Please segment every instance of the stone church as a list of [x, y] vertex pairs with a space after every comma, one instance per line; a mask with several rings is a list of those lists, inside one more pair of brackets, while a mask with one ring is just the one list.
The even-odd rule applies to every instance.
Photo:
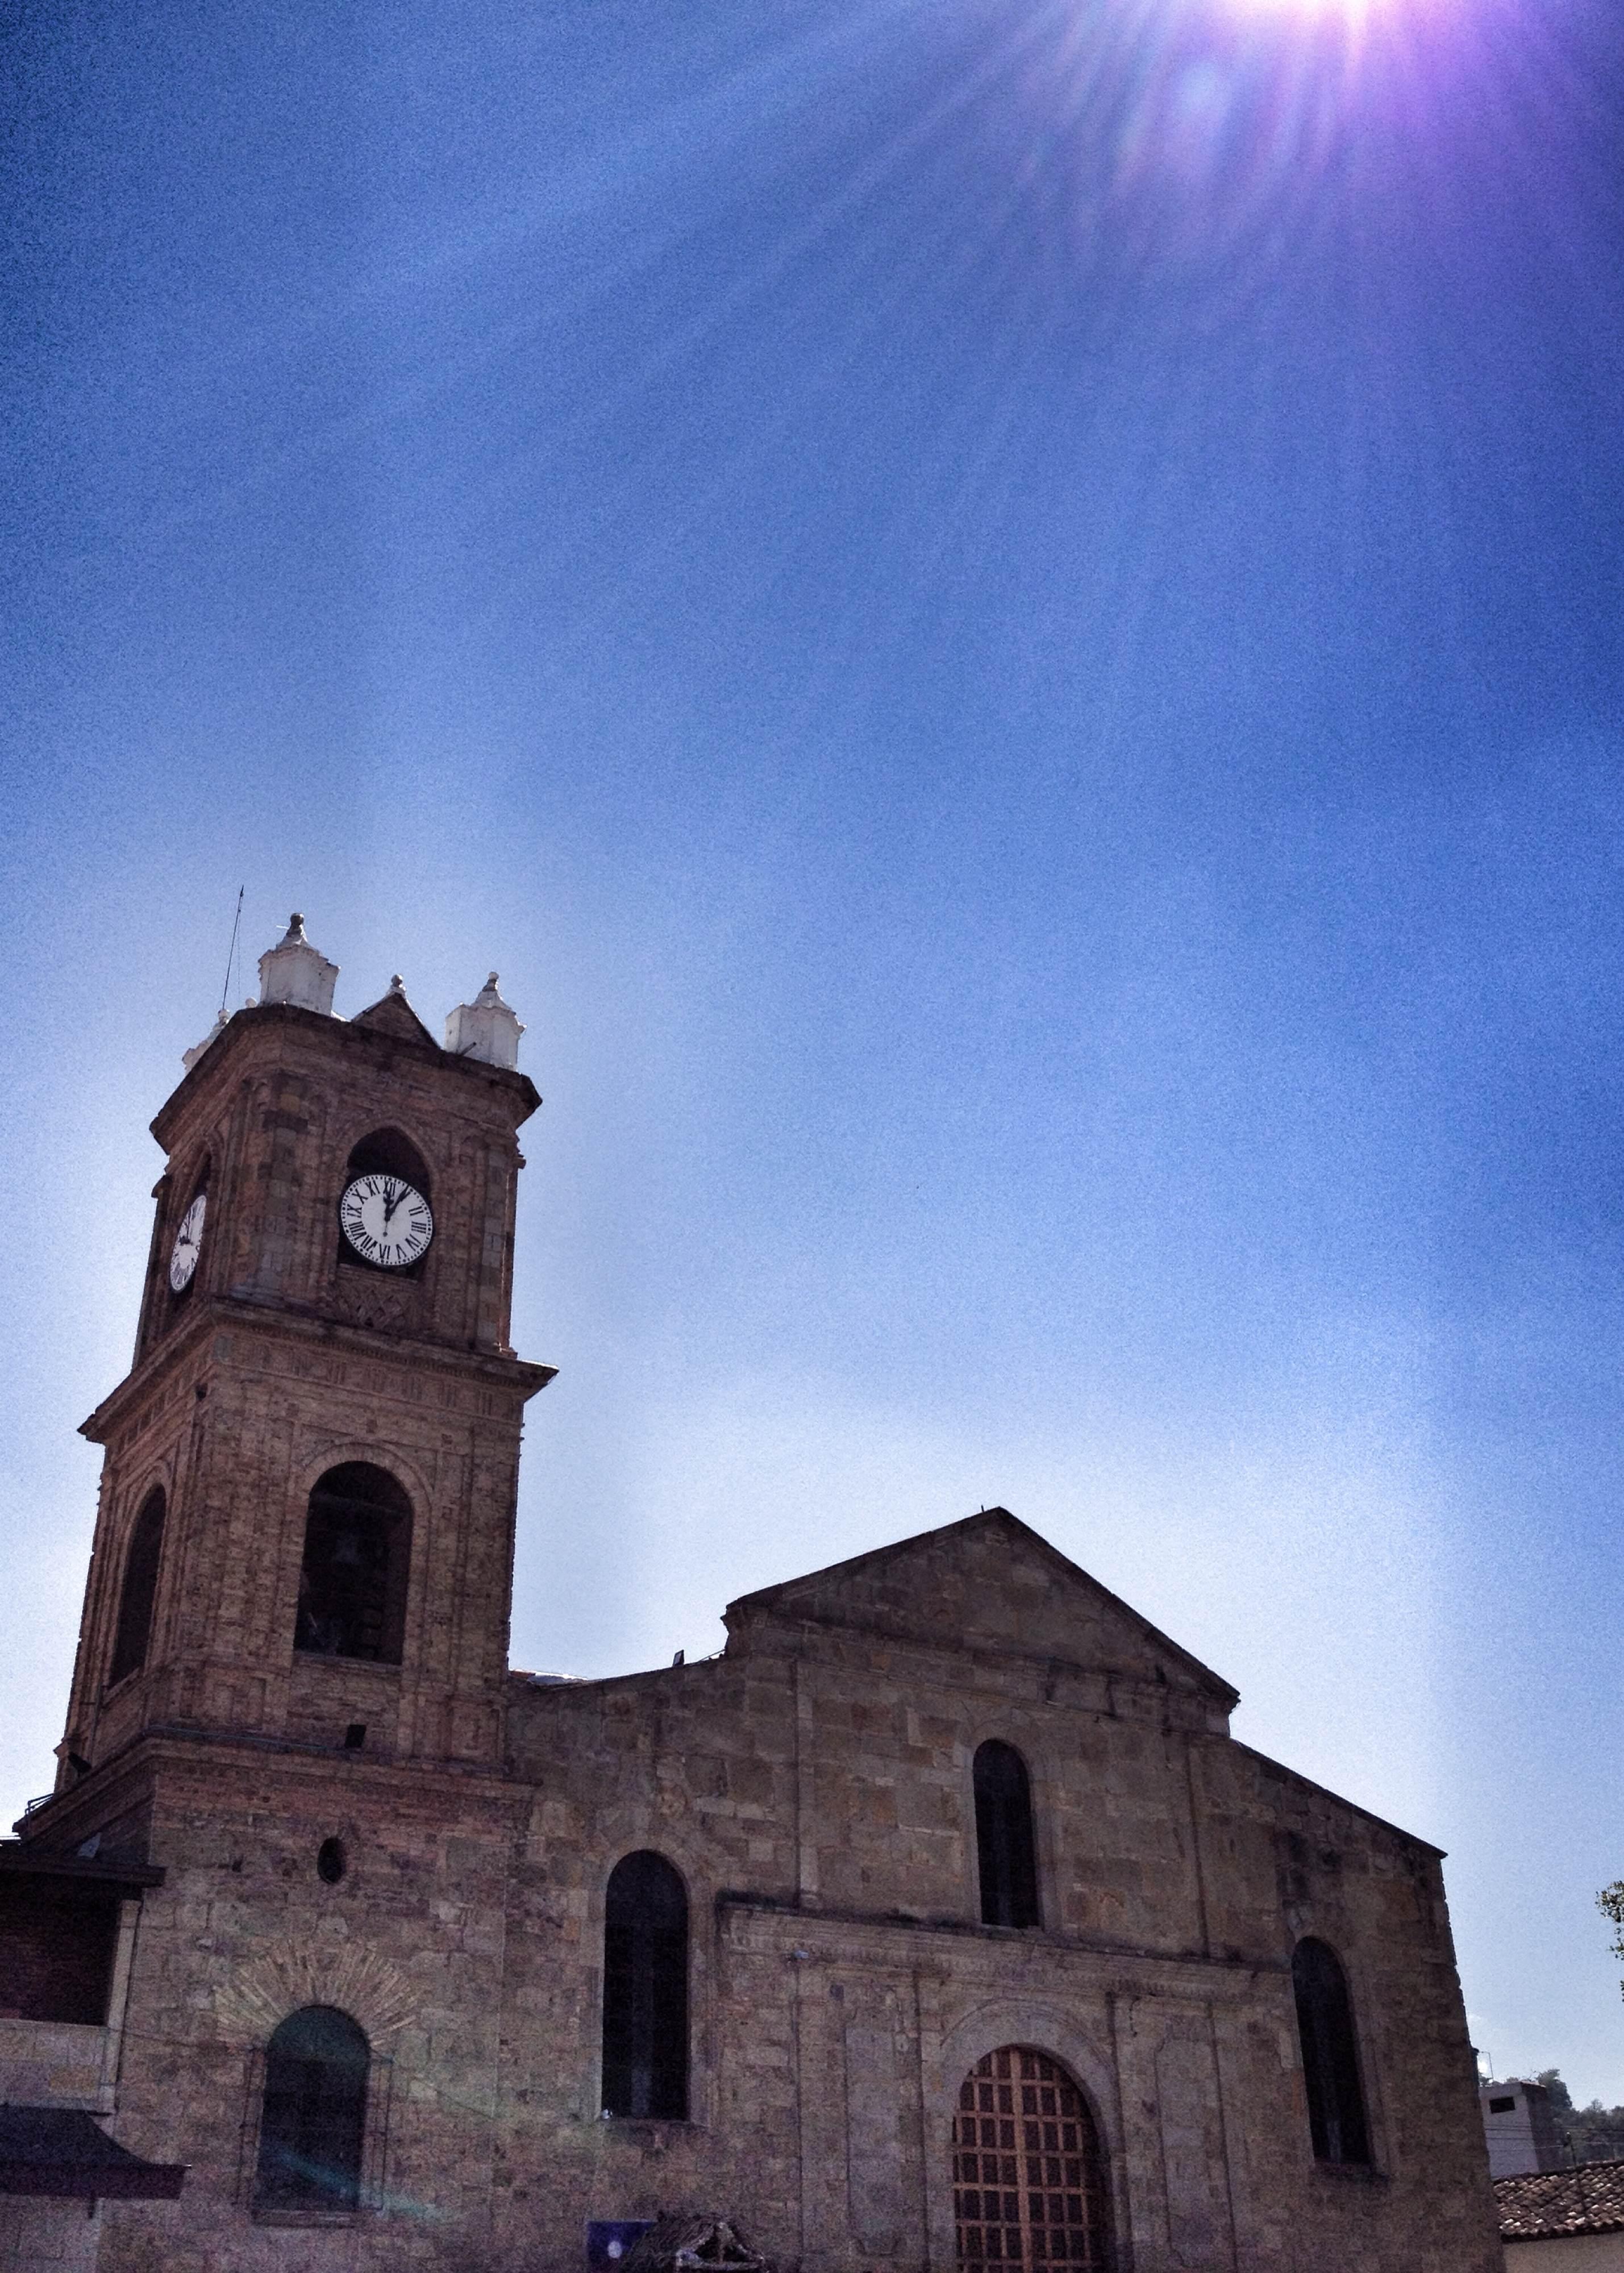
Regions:
[[1233, 1740], [1234, 1689], [1000, 1508], [735, 1601], [716, 1658], [615, 1678], [569, 1681], [509, 1670], [506, 1656], [520, 1422], [551, 1373], [508, 1346], [520, 1129], [539, 1105], [494, 977], [435, 1041], [400, 986], [348, 1020], [333, 1014], [335, 972], [295, 919], [260, 964], [260, 999], [216, 1026], [152, 1125], [165, 1157], [131, 1370], [83, 1426], [106, 1462], [59, 1774], [0, 1855], [0, 2265], [201, 2273], [606, 2272], [656, 2218], [722, 2221], [781, 2273], [1488, 2273], [1501, 2260], [1438, 1851]]

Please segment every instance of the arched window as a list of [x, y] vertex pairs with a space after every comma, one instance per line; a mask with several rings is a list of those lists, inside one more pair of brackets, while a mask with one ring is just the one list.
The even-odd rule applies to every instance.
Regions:
[[602, 2108], [612, 2116], [685, 2119], [688, 2110], [688, 1903], [683, 1881], [675, 1868], [656, 1852], [642, 1849], [623, 1857], [610, 1874], [606, 1894], [602, 2005]]
[[[422, 1154], [400, 1129], [386, 1128], [372, 1132], [352, 1149], [347, 1163], [341, 1189], [347, 1191], [356, 1179], [376, 1175], [399, 1179], [432, 1204], [431, 1174]], [[360, 1252], [341, 1229], [338, 1242], [338, 1256], [344, 1264], [367, 1271], [378, 1267], [376, 1260]], [[420, 1276], [424, 1257], [420, 1254], [414, 1262], [392, 1264], [393, 1276], [411, 1278]]]
[[356, 2208], [360, 2195], [370, 2054], [368, 2038], [355, 2021], [336, 2007], [317, 2005], [296, 2010], [277, 2027], [266, 2050], [255, 2197], [258, 2209], [339, 2209]]
[[430, 1174], [422, 1154], [400, 1129], [386, 1128], [372, 1132], [353, 1148], [347, 1165], [346, 1181], [365, 1174], [385, 1174], [402, 1177], [430, 1197]]
[[1307, 1937], [1297, 1943], [1291, 1969], [1313, 2151], [1318, 2159], [1335, 2164], [1368, 2165], [1371, 2157], [1350, 1998], [1343, 1969], [1334, 1952], [1322, 1941]]
[[177, 1301], [190, 1293], [195, 1285], [206, 1218], [211, 1164], [206, 1152], [198, 1165], [189, 1187], [190, 1197], [175, 1219], [165, 1269], [169, 1293]]
[[962, 2085], [954, 2127], [954, 2206], [958, 2263], [968, 2273], [1010, 2273], [1010, 2269], [1065, 2268], [1066, 2273], [1105, 2273], [1111, 2262], [1111, 2236], [1104, 2163], [1096, 2125], [1080, 2089], [1059, 2062], [1031, 2047], [1007, 2046], [982, 2058]]
[[117, 1620], [108, 1678], [111, 1686], [145, 1665], [149, 1643], [160, 1569], [167, 1502], [161, 1487], [153, 1487], [143, 1503], [133, 1526], [126, 1552]]
[[1025, 1763], [1015, 1748], [997, 1739], [981, 1744], [974, 1759], [973, 1781], [983, 1923], [999, 1926], [1029, 1927], [1040, 1924], [1029, 1782]]
[[410, 1502], [396, 1478], [370, 1463], [355, 1462], [330, 1469], [318, 1479], [309, 1501], [295, 1641], [299, 1651], [393, 1663], [400, 1662], [412, 1526]]

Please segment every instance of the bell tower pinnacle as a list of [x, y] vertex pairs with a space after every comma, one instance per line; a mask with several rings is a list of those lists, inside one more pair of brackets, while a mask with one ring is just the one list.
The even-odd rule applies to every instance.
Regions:
[[262, 1003], [288, 1002], [326, 1015], [331, 1013], [339, 968], [313, 947], [305, 935], [303, 915], [296, 911], [290, 917], [288, 929], [281, 941], [258, 958]]
[[107, 1454], [59, 1789], [120, 1761], [133, 1762], [149, 1740], [341, 1749], [384, 1760], [490, 1767], [500, 1762], [516, 1482], [522, 1410], [553, 1369], [520, 1360], [508, 1343], [520, 1129], [541, 1100], [516, 1064], [520, 1023], [490, 981], [451, 1016], [442, 1049], [394, 980], [386, 995], [348, 1019], [332, 1009], [339, 969], [309, 941], [300, 915], [259, 961], [260, 998], [216, 1025], [152, 1125], [165, 1154], [131, 1372], [83, 1426]]

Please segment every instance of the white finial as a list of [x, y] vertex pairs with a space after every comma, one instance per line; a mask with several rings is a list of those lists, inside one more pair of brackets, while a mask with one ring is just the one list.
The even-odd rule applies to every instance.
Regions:
[[390, 989], [391, 994], [401, 994], [405, 993], [403, 976], [398, 972], [391, 976]]
[[318, 951], [306, 937], [302, 913], [293, 912], [285, 937], [259, 958], [260, 999], [263, 1003], [282, 1002], [330, 1015], [338, 968]]
[[510, 1069], [516, 1067], [519, 1039], [525, 1027], [499, 994], [497, 972], [492, 971], [472, 1003], [456, 1007], [446, 1019], [445, 1047], [450, 1053]]

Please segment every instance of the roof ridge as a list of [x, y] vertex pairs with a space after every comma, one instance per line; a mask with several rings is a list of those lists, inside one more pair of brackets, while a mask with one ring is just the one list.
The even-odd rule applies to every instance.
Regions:
[[945, 1525], [935, 1527], [735, 1598], [724, 1609], [723, 1620], [731, 1636], [735, 1614], [759, 1609], [782, 1616], [794, 1616], [794, 1605], [784, 1599], [823, 1582], [852, 1577], [891, 1557], [924, 1549], [954, 1534], [981, 1527], [999, 1529], [1022, 1542], [1093, 1594], [1099, 1602], [1134, 1627], [1151, 1648], [1184, 1668], [1198, 1685], [1225, 1699], [1228, 1710], [1239, 1702], [1239, 1691], [1228, 1681], [1008, 1509], [999, 1504]]

